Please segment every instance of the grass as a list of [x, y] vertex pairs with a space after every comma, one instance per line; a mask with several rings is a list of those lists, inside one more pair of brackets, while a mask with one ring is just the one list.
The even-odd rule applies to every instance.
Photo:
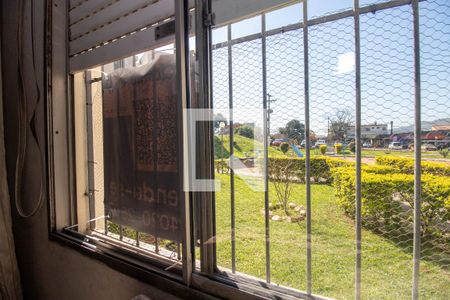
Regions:
[[[263, 146], [262, 141], [252, 139], [236, 134], [234, 136], [235, 147], [234, 145], [234, 156], [240, 158], [251, 157], [255, 157], [262, 156]], [[223, 135], [223, 148], [222, 145], [222, 136], [218, 135], [220, 136], [215, 136], [215, 144], [214, 142], [215, 149], [215, 153], [216, 159], [220, 159], [222, 156], [222, 152], [225, 159], [229, 158], [230, 154], [230, 135]], [[269, 156], [285, 156], [281, 151], [274, 147], [269, 147]], [[257, 149], [258, 154], [254, 152], [255, 144]]]
[[[375, 157], [388, 155], [401, 157], [405, 157], [414, 158], [414, 151], [405, 150], [399, 151], [388, 151], [388, 152], [381, 150], [370, 150], [366, 149], [362, 151], [362, 155], [365, 156], [371, 156]], [[439, 155], [439, 151], [422, 151], [421, 154], [422, 158], [441, 159], [450, 161], [450, 159], [449, 158], [445, 159], [440, 153]]]
[[[263, 145], [261, 141], [250, 139], [237, 134], [234, 134], [234, 140], [236, 145], [234, 148], [234, 155], [239, 158], [262, 156]], [[375, 157], [388, 155], [413, 158], [415, 152], [406, 150], [398, 151], [376, 150], [371, 149], [362, 149], [362, 157]], [[215, 136], [215, 153], [216, 159], [220, 159], [222, 156], [222, 152], [225, 159], [229, 158], [230, 152], [230, 146], [229, 135], [223, 135], [223, 142], [224, 146], [222, 148], [222, 136], [220, 135]], [[279, 156], [297, 157], [297, 156], [291, 147], [286, 154], [282, 153], [279, 147], [270, 146], [268, 150], [270, 156], [281, 157]], [[450, 162], [450, 157], [445, 158], [436, 151], [422, 151], [422, 159], [437, 159]], [[311, 150], [311, 155], [321, 155], [320, 150], [315, 148]], [[349, 157], [353, 157], [355, 153], [351, 153], [347, 148], [345, 151], [345, 156]], [[255, 145], [262, 153], [255, 153], [254, 148]], [[343, 157], [343, 155], [336, 155], [339, 157]], [[306, 150], [301, 149], [302, 153]]]
[[[333, 187], [325, 185], [312, 185], [312, 261], [313, 293], [339, 299], [354, 299], [354, 263], [355, 249], [354, 235], [355, 229], [353, 221], [344, 215], [334, 202]], [[363, 230], [362, 255], [362, 290], [364, 299], [411, 299], [412, 257], [410, 250], [397, 247], [393, 242], [367, 230]], [[239, 178], [235, 178], [236, 256], [237, 271], [265, 279], [265, 256], [264, 217], [261, 211], [264, 205], [264, 193], [254, 192]], [[270, 234], [271, 274], [273, 282], [302, 290], [306, 290], [306, 231], [305, 222], [291, 223], [270, 221]], [[216, 174], [216, 178], [221, 180], [221, 192], [216, 192], [217, 236], [217, 253], [218, 265], [227, 268], [231, 268], [230, 193], [229, 175]], [[450, 292], [450, 270], [446, 270], [435, 263], [427, 261], [421, 261], [421, 280], [420, 291], [422, 299], [447, 299]], [[296, 184], [290, 200], [300, 205], [305, 205], [305, 192], [304, 185]], [[274, 187], [269, 185], [270, 199], [275, 200]]]

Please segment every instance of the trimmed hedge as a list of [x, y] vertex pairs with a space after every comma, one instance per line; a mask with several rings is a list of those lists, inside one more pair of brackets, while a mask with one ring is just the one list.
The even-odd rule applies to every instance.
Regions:
[[[392, 156], [381, 156], [376, 158], [376, 163], [379, 165], [391, 166], [399, 169], [403, 173], [410, 174], [414, 174], [414, 159], [410, 158], [403, 158]], [[421, 164], [422, 168], [422, 172], [425, 174], [429, 174], [441, 176], [450, 176], [450, 165], [443, 163], [424, 161], [423, 160]]]
[[389, 166], [379, 165], [367, 165], [363, 164], [361, 169], [364, 172], [375, 174], [392, 174], [401, 173], [401, 171], [397, 168]]
[[[404, 224], [411, 224], [414, 194], [414, 176], [410, 174], [395, 173], [391, 168], [382, 168], [364, 167], [362, 175], [362, 220], [365, 227], [379, 230], [385, 228], [400, 227]], [[437, 237], [443, 237], [449, 228], [445, 229], [450, 219], [450, 180], [446, 176], [424, 175], [422, 179], [422, 212], [421, 216], [422, 234]], [[333, 169], [335, 195], [338, 203], [348, 215], [355, 217], [355, 174], [354, 169], [346, 167]], [[405, 205], [410, 209], [405, 210]], [[382, 174], [376, 173], [380, 170]]]
[[[331, 169], [333, 168], [345, 166], [350, 166], [354, 165], [354, 162], [350, 162], [345, 160], [323, 156], [315, 156], [310, 158], [310, 173], [311, 177], [317, 182], [321, 179], [328, 183], [332, 181], [332, 174]], [[294, 177], [298, 180], [296, 181], [304, 182], [305, 178], [305, 158], [275, 157], [269, 157], [268, 161], [269, 177], [273, 179], [273, 174], [277, 174], [277, 170], [289, 168]]]
[[[400, 203], [393, 201], [393, 194], [399, 190], [413, 192], [414, 184], [414, 180], [413, 176], [405, 174], [394, 174], [392, 173], [380, 174], [363, 171], [362, 176], [362, 216], [363, 224], [367, 227], [378, 227], [381, 225], [389, 225], [394, 222], [398, 221], [397, 217], [402, 211]], [[345, 167], [333, 169], [334, 186], [337, 202], [349, 216], [355, 217], [356, 182], [356, 178], [355, 170]]]

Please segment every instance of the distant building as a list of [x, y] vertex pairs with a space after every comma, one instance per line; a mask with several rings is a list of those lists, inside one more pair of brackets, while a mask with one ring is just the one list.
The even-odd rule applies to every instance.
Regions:
[[272, 139], [283, 139], [283, 140], [288, 138], [287, 134], [275, 133], [276, 134], [271, 134]]
[[[361, 125], [361, 137], [362, 139], [371, 140], [379, 138], [380, 136], [384, 136], [389, 135], [388, 126], [387, 124], [379, 124], [376, 122], [372, 124]], [[347, 134], [347, 138], [352, 140], [355, 136], [355, 126], [353, 125], [348, 127]]]
[[435, 131], [450, 131], [450, 124], [438, 124], [436, 125], [432, 125], [432, 129], [430, 130]]

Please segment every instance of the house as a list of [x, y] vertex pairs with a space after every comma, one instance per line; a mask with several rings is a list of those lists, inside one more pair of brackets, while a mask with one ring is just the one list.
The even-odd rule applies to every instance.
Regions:
[[[368, 142], [373, 145], [377, 147], [382, 147], [386, 144], [386, 140], [389, 136], [388, 125], [383, 123], [374, 122], [374, 123], [365, 124], [361, 125], [361, 137], [364, 142]], [[350, 125], [347, 131], [347, 139], [355, 139], [355, 125]]]
[[443, 131], [450, 132], [450, 124], [435, 124], [437, 125], [432, 125], [432, 126], [431, 130], [434, 131]]
[[[361, 137], [364, 139], [373, 139], [379, 136], [388, 135], [389, 133], [388, 129], [388, 125], [386, 124], [374, 122], [375, 123], [361, 125]], [[355, 127], [356, 126], [352, 125], [348, 127], [347, 133], [347, 137], [350, 138], [354, 138], [355, 134]]]

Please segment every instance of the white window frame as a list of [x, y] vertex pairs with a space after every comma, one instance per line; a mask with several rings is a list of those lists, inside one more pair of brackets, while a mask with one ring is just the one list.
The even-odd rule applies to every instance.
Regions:
[[[210, 244], [201, 247], [201, 271], [196, 270], [193, 249], [191, 210], [189, 198], [187, 193], [184, 210], [185, 226], [183, 252], [183, 264], [181, 273], [164, 271], [165, 264], [157, 259], [144, 260], [141, 256], [133, 255], [124, 248], [110, 246], [81, 234], [70, 235], [63, 229], [77, 222], [77, 206], [75, 165], [74, 106], [72, 102], [74, 77], [68, 58], [69, 49], [68, 26], [67, 21], [69, 1], [63, 0], [48, 0], [47, 12], [49, 16], [47, 43], [47, 83], [48, 87], [47, 108], [48, 171], [50, 223], [50, 237], [101, 260], [122, 271], [143, 280], [151, 279], [181, 295], [188, 292], [195, 296], [208, 296], [204, 292], [210, 295], [231, 297], [243, 299], [292, 298], [311, 298], [305, 293], [279, 287], [269, 284], [263, 288], [260, 280], [243, 275], [218, 276], [215, 258], [215, 246]], [[215, 0], [196, 0], [196, 27], [203, 29], [196, 32], [197, 48], [200, 66], [200, 97], [203, 101], [199, 108], [208, 108], [210, 93], [209, 81], [211, 24], [205, 24], [205, 17], [212, 16], [211, 9], [229, 13], [217, 17], [216, 25], [236, 21], [263, 11], [289, 4], [296, 1], [276, 0], [249, 0], [245, 9], [239, 9], [239, 0], [233, 0], [227, 3], [233, 9], [227, 10], [223, 1]], [[178, 89], [182, 91], [179, 101], [184, 108], [189, 98], [188, 92], [187, 51], [188, 34], [186, 28], [189, 16], [188, 1], [176, 1], [176, 25], [177, 63]], [[214, 235], [213, 194], [202, 193], [195, 195], [206, 206], [202, 206], [201, 219], [207, 226], [202, 228], [201, 237], [206, 240]], [[106, 62], [93, 63], [93, 67]]]

